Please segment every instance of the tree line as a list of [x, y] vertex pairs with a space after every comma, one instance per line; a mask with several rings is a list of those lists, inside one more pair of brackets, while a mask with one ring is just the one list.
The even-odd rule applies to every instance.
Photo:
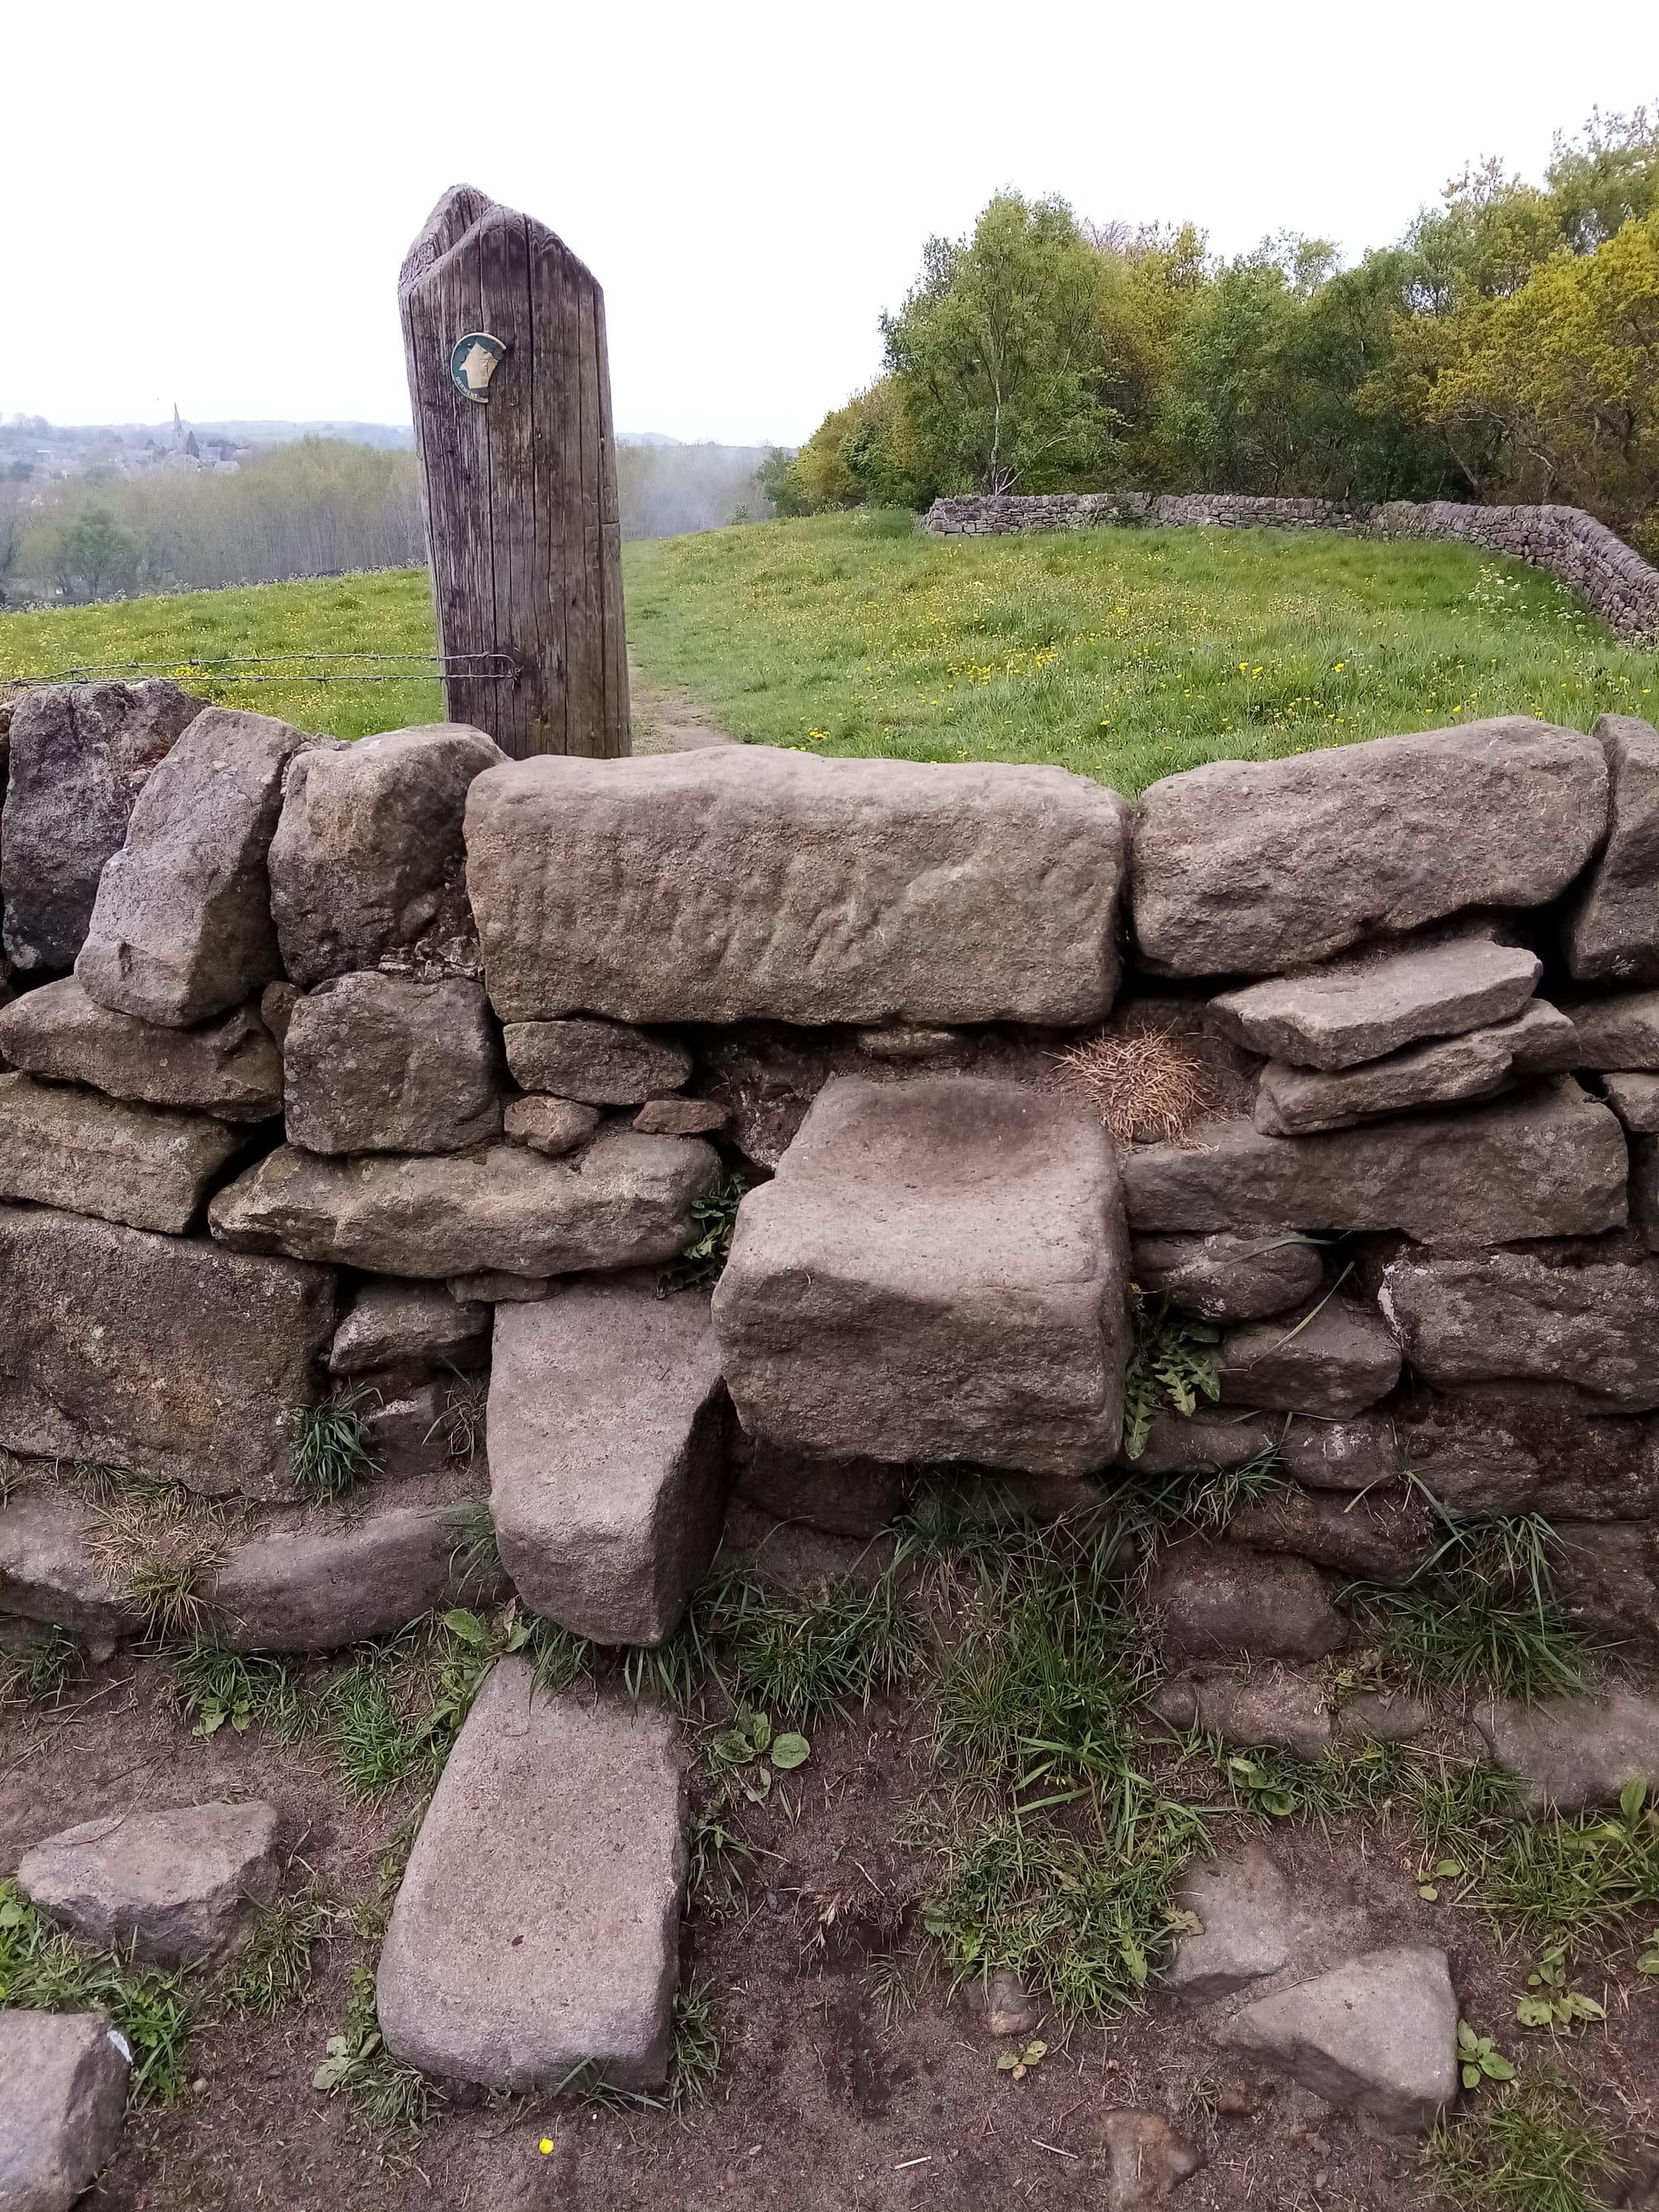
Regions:
[[929, 240], [916, 282], [899, 309], [882, 317], [883, 374], [828, 416], [797, 454], [773, 453], [762, 477], [780, 512], [800, 514], [863, 504], [924, 506], [938, 495], [1117, 489], [1318, 495], [1365, 504], [1396, 498], [1566, 503], [1589, 509], [1659, 556], [1659, 110], [1626, 115], [1595, 115], [1575, 137], [1558, 137], [1543, 185], [1528, 184], [1490, 159], [1467, 170], [1394, 246], [1372, 250], [1346, 269], [1328, 241], [1285, 234], [1231, 260], [1212, 255], [1198, 228], [1091, 225], [1060, 200], [1000, 192], [963, 239]]

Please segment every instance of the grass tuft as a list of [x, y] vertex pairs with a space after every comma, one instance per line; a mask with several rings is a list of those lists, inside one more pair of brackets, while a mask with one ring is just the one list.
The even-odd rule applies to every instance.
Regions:
[[79, 1644], [61, 1627], [53, 1626], [15, 1650], [0, 1655], [0, 1711], [10, 1705], [58, 1704], [68, 1687], [85, 1673], [85, 1658]]
[[1554, 1533], [1539, 1516], [1449, 1522], [1441, 1545], [1407, 1584], [1365, 1592], [1358, 1608], [1363, 1632], [1376, 1648], [1382, 1665], [1413, 1689], [1472, 1693], [1526, 1702], [1578, 1692], [1586, 1683], [1589, 1644], [1554, 1598], [1549, 1561]]
[[187, 1974], [137, 1965], [131, 1946], [98, 1951], [62, 1933], [29, 1904], [13, 1881], [0, 1882], [0, 2006], [52, 2012], [103, 2010], [126, 2039], [133, 2056], [128, 2096], [135, 2103], [169, 2106], [183, 2093], [190, 2076], [185, 2051], [194, 2015]]
[[370, 1443], [363, 1407], [375, 1395], [361, 1385], [337, 1389], [319, 1404], [297, 1408], [295, 1416], [294, 1469], [296, 1486], [302, 1496], [313, 1503], [330, 1503], [380, 1471]]
[[311, 1990], [313, 1947], [329, 1939], [338, 1915], [337, 1906], [325, 1885], [314, 1877], [301, 1889], [252, 1902], [252, 1929], [247, 1943], [218, 1978], [219, 1996], [228, 2008], [270, 2019], [305, 2002]]
[[146, 1636], [158, 1644], [197, 1639], [207, 1630], [210, 1611], [201, 1589], [224, 1560], [227, 1534], [221, 1509], [177, 1486], [134, 1477], [121, 1483], [97, 1509], [93, 1541], [94, 1553], [121, 1596], [140, 1616]]
[[1498, 2087], [1461, 2116], [1439, 2121], [1423, 2150], [1425, 2164], [1436, 2189], [1465, 2204], [1492, 2208], [1491, 2212], [1605, 2212], [1606, 2198], [1598, 2185], [1612, 2181], [1618, 2172], [1610, 2140], [1600, 2122], [1584, 2111], [1570, 2083], [1547, 2070], [1532, 2070]]

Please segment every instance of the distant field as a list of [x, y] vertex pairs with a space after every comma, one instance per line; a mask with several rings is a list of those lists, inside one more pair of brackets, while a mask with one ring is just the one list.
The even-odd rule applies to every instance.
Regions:
[[[1216, 757], [1268, 757], [1387, 732], [1519, 711], [1584, 728], [1602, 710], [1653, 715], [1659, 701], [1659, 654], [1624, 647], [1551, 580], [1463, 547], [1362, 542], [1311, 532], [1127, 531], [985, 541], [939, 540], [912, 531], [905, 517], [854, 514], [630, 544], [623, 549], [631, 647], [647, 680], [688, 695], [734, 736], [830, 753], [1056, 762], [1135, 793], [1155, 777]], [[193, 690], [344, 737], [436, 716], [438, 688], [431, 680], [317, 684], [297, 665], [257, 686], [190, 663], [244, 653], [430, 653], [433, 637], [424, 574], [404, 572], [0, 617], [0, 676], [55, 673], [76, 663], [159, 661]]]

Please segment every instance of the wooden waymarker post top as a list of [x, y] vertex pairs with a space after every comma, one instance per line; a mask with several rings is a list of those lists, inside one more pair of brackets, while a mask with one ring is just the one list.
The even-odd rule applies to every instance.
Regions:
[[602, 289], [587, 269], [547, 227], [463, 185], [446, 192], [404, 260], [398, 289], [426, 519], [440, 652], [450, 661], [482, 654], [445, 674], [447, 717], [483, 728], [514, 758], [547, 751], [608, 757], [629, 751], [628, 685], [620, 566], [620, 531]]

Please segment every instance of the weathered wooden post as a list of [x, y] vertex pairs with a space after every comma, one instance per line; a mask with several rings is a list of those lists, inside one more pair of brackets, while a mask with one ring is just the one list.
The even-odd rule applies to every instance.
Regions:
[[403, 263], [398, 289], [448, 718], [484, 728], [512, 757], [548, 752], [611, 757], [629, 752], [629, 715], [620, 565], [620, 529], [602, 289], [591, 273], [546, 227], [462, 185], [445, 193]]

